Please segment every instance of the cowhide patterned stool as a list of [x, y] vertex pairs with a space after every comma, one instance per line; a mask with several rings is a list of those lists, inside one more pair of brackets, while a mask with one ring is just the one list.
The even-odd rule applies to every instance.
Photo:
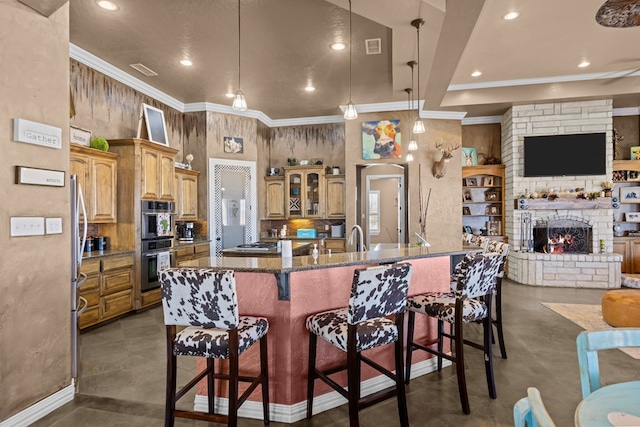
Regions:
[[[407, 295], [412, 269], [411, 264], [401, 263], [355, 270], [349, 302], [349, 307], [324, 312], [310, 316], [306, 320], [306, 327], [310, 331], [308, 381], [307, 420], [312, 416], [315, 379], [321, 379], [349, 401], [349, 410], [350, 426], [359, 426], [358, 410], [396, 395], [401, 426], [409, 426], [404, 382], [402, 376], [403, 368], [403, 325]], [[360, 364], [361, 360], [395, 381], [395, 385], [364, 397], [360, 397]], [[318, 336], [347, 353], [347, 361], [346, 366], [324, 370], [316, 369], [316, 352]], [[394, 342], [396, 375], [362, 355], [362, 351]], [[328, 377], [330, 375], [347, 369], [348, 392]], [[393, 321], [385, 316], [396, 315]]]
[[[269, 424], [268, 376], [267, 357], [267, 333], [269, 326], [267, 319], [258, 317], [239, 316], [236, 292], [236, 285], [233, 271], [217, 271], [210, 269], [174, 268], [161, 270], [160, 277], [164, 320], [167, 332], [167, 392], [165, 412], [165, 426], [173, 427], [176, 416], [224, 423], [237, 427], [237, 409], [259, 384], [262, 390], [264, 424]], [[206, 375], [207, 379], [209, 413], [175, 410], [176, 402]], [[176, 371], [178, 355], [207, 357], [207, 368], [176, 393]], [[256, 377], [240, 377], [238, 373], [238, 359], [240, 354], [260, 340], [260, 374]], [[229, 415], [215, 413], [214, 379], [224, 379], [229, 381]], [[229, 374], [216, 374], [214, 370], [215, 358], [229, 359]], [[238, 381], [252, 382], [249, 388], [238, 398]], [[176, 326], [187, 327], [176, 333]]]
[[[483, 349], [487, 381], [490, 398], [497, 398], [493, 373], [492, 354], [492, 334], [491, 305], [496, 283], [504, 265], [502, 254], [488, 253], [486, 254], [468, 254], [456, 267], [457, 288], [455, 292], [422, 294], [408, 298], [407, 305], [409, 313], [405, 380], [408, 385], [410, 383], [412, 353], [416, 350], [423, 350], [438, 356], [438, 370], [442, 369], [442, 358], [455, 362], [461, 403], [464, 414], [469, 414], [470, 410], [465, 377], [463, 344]], [[438, 338], [434, 342], [419, 344], [413, 341], [413, 337], [416, 312], [438, 319]], [[463, 339], [463, 324], [470, 322], [483, 322], [484, 341], [482, 345]], [[443, 352], [443, 338], [449, 338], [454, 344], [454, 353], [450, 355]], [[454, 333], [445, 333], [444, 322], [453, 324]], [[437, 342], [437, 351], [427, 347]]]

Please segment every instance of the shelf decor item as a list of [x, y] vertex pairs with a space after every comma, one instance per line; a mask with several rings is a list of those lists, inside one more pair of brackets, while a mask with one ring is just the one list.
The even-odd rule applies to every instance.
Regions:
[[621, 203], [640, 203], [640, 187], [621, 187], [620, 190], [620, 199]]
[[141, 113], [139, 117], [138, 125], [137, 138], [145, 139], [162, 145], [169, 146], [169, 144], [166, 127], [163, 110], [154, 107], [143, 103], [141, 106]]
[[634, 146], [630, 147], [630, 159], [633, 160], [640, 160], [640, 146]]
[[630, 222], [640, 223], [640, 212], [626, 212], [625, 215], [625, 221]]
[[476, 178], [465, 178], [465, 186], [471, 187], [475, 187], [478, 186], [478, 182]]
[[478, 165], [477, 155], [477, 151], [476, 148], [464, 147], [462, 147], [462, 166], [474, 166]]

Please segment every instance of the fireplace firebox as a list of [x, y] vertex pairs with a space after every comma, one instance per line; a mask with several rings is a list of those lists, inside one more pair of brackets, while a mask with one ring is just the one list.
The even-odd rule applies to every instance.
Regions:
[[535, 252], [550, 253], [591, 253], [591, 235], [592, 227], [588, 220], [580, 217], [566, 216], [555, 216], [537, 220], [533, 229], [534, 245]]

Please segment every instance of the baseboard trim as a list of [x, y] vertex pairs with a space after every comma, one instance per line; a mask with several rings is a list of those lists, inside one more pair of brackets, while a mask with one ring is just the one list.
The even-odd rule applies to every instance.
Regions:
[[70, 385], [47, 397], [34, 404], [0, 423], [0, 427], [25, 427], [30, 425], [35, 422], [74, 399], [75, 393], [75, 387], [73, 381]]
[[[291, 405], [270, 403], [270, 413], [271, 421], [291, 424], [305, 418], [307, 404], [305, 400]], [[314, 398], [314, 415], [340, 406], [348, 402], [338, 393], [333, 391]], [[362, 395], [367, 395], [383, 389], [394, 384], [387, 376], [382, 375], [362, 382]], [[263, 420], [262, 409], [262, 403], [258, 401], [247, 401], [239, 408], [238, 417]], [[437, 358], [433, 357], [424, 361], [413, 364], [411, 379], [437, 370]], [[194, 401], [194, 411], [208, 412], [208, 401], [206, 395], [196, 395]], [[216, 398], [216, 411], [223, 413], [228, 413], [228, 398]], [[450, 366], [451, 362], [443, 359], [443, 367]]]

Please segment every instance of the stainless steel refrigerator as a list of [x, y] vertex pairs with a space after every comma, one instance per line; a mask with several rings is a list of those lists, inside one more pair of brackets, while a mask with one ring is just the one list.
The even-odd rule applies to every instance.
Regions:
[[[77, 175], [71, 175], [70, 180], [71, 204], [71, 335], [72, 333], [71, 342], [72, 377], [77, 384], [78, 368], [78, 335], [79, 331], [78, 322], [78, 316], [87, 308], [87, 301], [78, 295], [78, 289], [86, 280], [86, 275], [80, 272], [80, 268], [82, 263], [82, 256], [86, 240], [87, 230], [86, 209], [82, 193], [82, 189], [77, 179]], [[82, 237], [80, 234], [80, 225], [81, 217], [83, 222], [82, 233]]]

